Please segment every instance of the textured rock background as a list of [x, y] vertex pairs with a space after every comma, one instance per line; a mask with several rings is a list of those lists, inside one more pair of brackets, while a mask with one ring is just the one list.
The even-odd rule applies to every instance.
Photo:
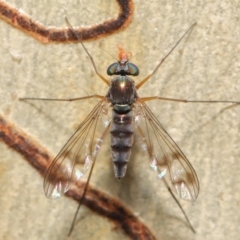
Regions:
[[[197, 232], [195, 236], [188, 228], [178, 208], [162, 184], [148, 166], [148, 159], [141, 159], [141, 154], [135, 153], [128, 169], [128, 176], [120, 182], [114, 179], [109, 150], [104, 151], [98, 160], [91, 182], [110, 194], [121, 199], [148, 225], [158, 239], [210, 240], [239, 239], [240, 231], [239, 196], [240, 148], [239, 119], [240, 107], [236, 106], [220, 113], [228, 104], [191, 104], [159, 102], [149, 104], [167, 131], [179, 145], [190, 161], [198, 174], [201, 190], [196, 203], [181, 202]], [[173, 1], [134, 1], [135, 7], [134, 17], [130, 26], [123, 31], [99, 40], [85, 43], [94, 58], [99, 71], [105, 76], [106, 69], [117, 53], [117, 44], [124, 44], [125, 48], [133, 53], [132, 61], [139, 66], [141, 73], [136, 82], [149, 74], [163, 57], [192, 23], [197, 21], [197, 26], [171, 55], [150, 82], [143, 86], [140, 92], [141, 96], [155, 95], [178, 98], [202, 100], [214, 99], [225, 100], [240, 100], [240, 65], [239, 61], [240, 41], [240, 6], [238, 1]], [[12, 27], [1, 20], [0, 25], [0, 85], [0, 113], [39, 141], [54, 154], [58, 152], [97, 101], [93, 100], [77, 103], [53, 103], [39, 102], [32, 105], [17, 101], [19, 97], [55, 97], [61, 98], [76, 97], [94, 93], [105, 94], [108, 89], [95, 75], [88, 58], [79, 44], [53, 44], [43, 45], [19, 30]], [[42, 190], [43, 178], [18, 154], [9, 149], [4, 143], [0, 142], [0, 239], [65, 239], [77, 205], [74, 201], [64, 197], [59, 200], [51, 201], [46, 198]], [[117, 14], [117, 4], [113, 1], [70, 1], [22, 1], [8, 1], [45, 25], [64, 27], [64, 10], [73, 26], [85, 25], [89, 26]], [[80, 214], [81, 220], [77, 225], [71, 239], [126, 239], [125, 235], [112, 224], [83, 207]]]

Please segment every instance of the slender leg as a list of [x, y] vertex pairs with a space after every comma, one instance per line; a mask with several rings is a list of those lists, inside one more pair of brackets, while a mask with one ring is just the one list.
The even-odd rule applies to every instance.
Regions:
[[173, 47], [167, 54], [160, 62], [150, 75], [149, 75], [145, 78], [139, 83], [136, 85], [136, 89], [138, 89], [152, 77], [157, 71], [165, 60], [173, 51], [178, 45], [181, 41], [187, 34], [189, 32], [195, 27], [196, 23], [194, 23], [183, 35], [177, 42]]
[[[176, 203], [180, 209], [186, 220], [190, 228], [193, 232], [194, 234], [195, 232], [195, 230], [192, 225], [186, 213], [180, 203], [171, 189], [168, 183], [167, 184], [167, 180], [163, 177], [161, 178], [165, 186]], [[147, 142], [148, 141], [144, 142], [147, 144], [148, 154], [151, 155], [152, 155], [151, 153], [153, 149], [152, 143], [151, 141]], [[142, 130], [140, 126], [137, 126], [137, 128], [138, 134], [143, 138], [141, 139], [146, 139], [146, 136], [144, 135]], [[149, 139], [149, 136], [148, 137]]]
[[100, 77], [109, 87], [110, 83], [110, 82], [99, 73], [96, 66], [93, 58], [90, 54], [81, 40], [78, 34], [76, 33], [66, 17], [65, 18], [65, 19], [68, 25], [72, 32], [76, 37], [79, 41], [85, 51], [89, 57], [92, 64], [94, 68], [95, 72], [99, 78]]
[[155, 100], [171, 101], [175, 102], [192, 103], [227, 103], [236, 104], [240, 104], [240, 101], [236, 101], [222, 100], [192, 100], [182, 99], [168, 98], [156, 96], [152, 96], [154, 97], [147, 97], [141, 98], [140, 97], [141, 101], [145, 102]]
[[162, 179], [168, 191], [178, 206], [183, 214], [189, 226], [193, 233], [197, 233], [196, 232], [191, 223], [187, 215], [182, 206], [172, 191], [169, 185], [165, 179], [164, 176]]
[[[81, 199], [80, 198], [79, 204], [74, 216], [71, 226], [69, 231], [68, 236], [70, 236], [72, 232], [73, 231], [77, 216], [84, 199], [86, 195], [87, 190], [89, 185], [90, 180], [93, 170], [96, 161], [97, 153], [96, 155], [95, 153], [93, 163], [91, 167], [90, 172], [88, 176], [87, 181], [83, 190], [83, 193]], [[100, 147], [102, 143], [109, 131], [111, 125], [110, 123], [104, 131], [101, 137], [98, 141], [98, 143], [94, 146], [96, 146], [95, 150], [96, 154], [100, 149]], [[98, 150], [96, 149], [97, 147], [98, 149]]]
[[19, 98], [20, 101], [31, 100], [36, 100], [51, 101], [76, 101], [88, 99], [93, 98], [99, 98], [103, 100], [104, 98], [105, 100], [105, 97], [100, 95], [94, 94], [95, 95], [91, 95], [82, 97], [74, 98], [62, 99], [58, 99], [42, 98]]

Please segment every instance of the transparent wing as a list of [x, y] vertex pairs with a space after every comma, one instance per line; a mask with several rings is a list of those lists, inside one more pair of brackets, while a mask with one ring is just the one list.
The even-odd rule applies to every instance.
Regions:
[[98, 121], [101, 114], [105, 115], [108, 109], [107, 100], [101, 100], [94, 108], [84, 121], [80, 125], [76, 131], [61, 150], [53, 161], [48, 169], [44, 178], [44, 182], [43, 186], [44, 190], [46, 196], [50, 198], [56, 198], [62, 196], [69, 188], [70, 183], [73, 183], [83, 176], [86, 171], [90, 168], [93, 162], [96, 158], [101, 146], [107, 127], [109, 130], [110, 121], [105, 121], [101, 128], [105, 130], [98, 131]]
[[198, 195], [199, 191], [199, 182], [195, 171], [186, 157], [174, 141], [166, 131], [161, 124], [148, 107], [144, 102], [139, 99], [136, 104], [136, 118], [137, 130], [139, 134], [142, 145], [143, 150], [147, 151], [150, 161], [150, 165], [153, 170], [157, 172], [159, 178], [164, 178], [169, 184], [172, 190], [179, 195], [182, 199], [191, 201], [196, 199]]

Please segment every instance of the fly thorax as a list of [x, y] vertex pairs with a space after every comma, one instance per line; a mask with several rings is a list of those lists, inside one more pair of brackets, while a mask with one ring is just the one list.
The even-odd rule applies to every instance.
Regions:
[[134, 81], [130, 78], [126, 76], [121, 76], [121, 75], [112, 80], [109, 91], [107, 95], [107, 97], [112, 104], [114, 109], [121, 112], [126, 112], [130, 110], [132, 105], [136, 99], [136, 95], [137, 97]]

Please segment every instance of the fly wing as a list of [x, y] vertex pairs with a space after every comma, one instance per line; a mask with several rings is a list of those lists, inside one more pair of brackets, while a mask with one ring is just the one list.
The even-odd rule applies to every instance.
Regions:
[[[46, 196], [50, 198], [56, 198], [62, 196], [69, 188], [70, 183], [73, 183], [83, 176], [86, 171], [90, 168], [93, 162], [96, 158], [101, 146], [103, 139], [106, 135], [105, 130], [100, 133], [97, 130], [98, 126], [98, 122], [100, 115], [104, 112], [104, 108], [107, 102], [106, 100], [101, 100], [94, 108], [84, 121], [80, 125], [76, 131], [61, 150], [55, 158], [48, 169], [44, 178], [44, 182], [43, 186], [44, 190]], [[109, 129], [110, 120], [109, 122], [105, 122], [105, 128]], [[103, 136], [100, 134], [104, 132]]]
[[[182, 199], [191, 201], [196, 199], [198, 195], [199, 191], [199, 182], [195, 171], [188, 160], [184, 154], [180, 149], [148, 107], [140, 98], [136, 104], [137, 106], [136, 120], [137, 128], [142, 144], [142, 148], [148, 153], [150, 161], [150, 165], [153, 170], [157, 172], [159, 178], [164, 178], [169, 184], [175, 193], [177, 193]], [[138, 122], [138, 115], [140, 120]]]

